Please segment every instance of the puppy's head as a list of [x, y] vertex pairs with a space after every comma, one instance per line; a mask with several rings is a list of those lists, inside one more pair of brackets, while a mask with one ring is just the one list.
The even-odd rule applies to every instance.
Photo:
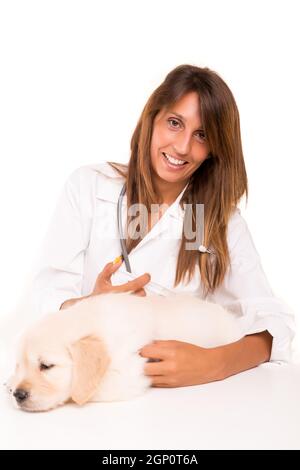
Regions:
[[45, 411], [62, 404], [71, 399], [81, 405], [88, 401], [94, 394], [107, 368], [109, 361], [106, 349], [101, 339], [90, 335], [71, 339], [74, 334], [74, 327], [71, 334], [66, 329], [69, 324], [59, 320], [59, 314], [50, 314], [37, 326], [24, 335], [20, 343], [15, 373], [9, 382], [8, 388], [17, 406], [23, 410], [30, 411]]

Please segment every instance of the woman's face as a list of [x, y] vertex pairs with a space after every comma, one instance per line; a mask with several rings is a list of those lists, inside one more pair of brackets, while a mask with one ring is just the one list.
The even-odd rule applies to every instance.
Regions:
[[155, 118], [154, 123], [151, 144], [151, 162], [154, 172], [158, 177], [167, 182], [174, 183], [187, 182], [190, 177], [208, 156], [209, 150], [202, 127], [197, 92], [189, 92], [174, 104], [169, 110], [165, 109], [161, 110]]

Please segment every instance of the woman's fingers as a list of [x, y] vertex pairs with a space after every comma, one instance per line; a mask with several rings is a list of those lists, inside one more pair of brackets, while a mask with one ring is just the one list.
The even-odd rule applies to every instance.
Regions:
[[151, 279], [151, 278], [150, 274], [146, 273], [124, 284], [122, 284], [118, 286], [113, 286], [113, 291], [116, 292], [129, 292], [133, 291], [134, 292], [138, 291], [144, 287]]
[[118, 269], [122, 263], [122, 258], [120, 257], [113, 262], [110, 262], [105, 265], [102, 271], [98, 275], [94, 289], [93, 294], [113, 292], [131, 292], [139, 296], [146, 296], [146, 292], [143, 288], [151, 279], [150, 274], [146, 273], [138, 277], [123, 284], [115, 286], [111, 285], [111, 277]]
[[116, 263], [112, 262], [106, 264], [104, 268], [100, 274], [100, 277], [105, 280], [110, 280], [111, 277], [113, 273], [117, 271], [117, 269], [121, 266], [122, 262], [122, 260], [120, 260], [120, 261]]
[[139, 296], [143, 297], [146, 296], [146, 293], [144, 289], [142, 288], [140, 289], [139, 289], [131, 294]]
[[105, 293], [110, 291], [112, 286], [111, 281], [111, 277], [113, 273], [117, 271], [117, 269], [121, 266], [122, 262], [121, 258], [120, 261], [116, 263], [114, 262], [110, 262], [105, 265], [102, 271], [98, 274], [92, 294], [96, 294]]

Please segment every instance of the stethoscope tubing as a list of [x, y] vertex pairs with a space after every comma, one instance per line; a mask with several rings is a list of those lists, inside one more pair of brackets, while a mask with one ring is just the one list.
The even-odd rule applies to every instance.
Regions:
[[131, 267], [129, 260], [128, 254], [125, 243], [122, 224], [122, 202], [124, 195], [126, 191], [126, 183], [125, 183], [122, 188], [118, 199], [117, 210], [117, 219], [119, 235], [120, 243], [121, 247], [121, 251], [127, 272], [131, 273], [132, 272]]
[[[122, 256], [125, 263], [125, 265], [127, 272], [132, 273], [131, 266], [129, 260], [128, 254], [124, 238], [122, 223], [122, 203], [124, 195], [126, 191], [126, 183], [125, 183], [122, 188], [118, 199], [117, 208], [117, 220], [121, 250]], [[198, 249], [201, 253], [207, 253], [213, 255], [214, 255], [214, 252], [208, 249], [203, 245], [200, 245]]]

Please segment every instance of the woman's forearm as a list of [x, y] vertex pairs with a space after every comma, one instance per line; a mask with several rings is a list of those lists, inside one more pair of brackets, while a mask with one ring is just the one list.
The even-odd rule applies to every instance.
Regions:
[[248, 335], [236, 342], [226, 345], [214, 348], [217, 357], [219, 357], [220, 365], [217, 369], [218, 370], [216, 380], [221, 380], [230, 376], [255, 367], [270, 360], [273, 338], [267, 330], [259, 333]]

